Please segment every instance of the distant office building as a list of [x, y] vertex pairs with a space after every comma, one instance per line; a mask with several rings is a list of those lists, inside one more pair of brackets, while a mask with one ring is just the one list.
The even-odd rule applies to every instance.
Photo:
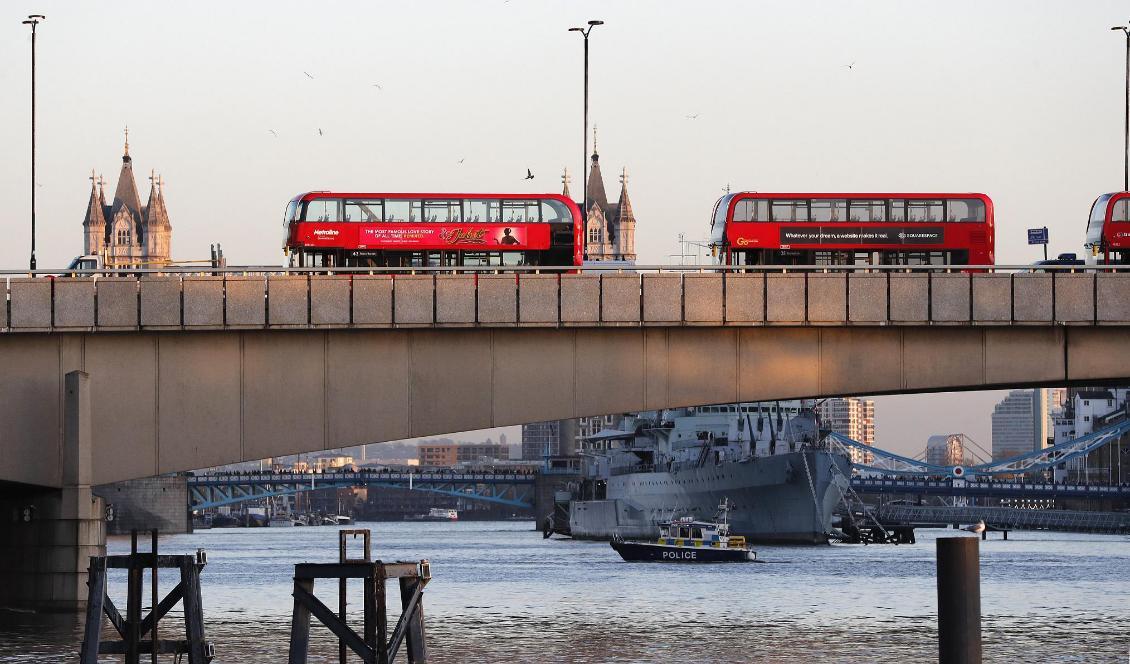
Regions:
[[[846, 398], [830, 398], [818, 403], [816, 410], [823, 427], [869, 446], [873, 446], [875, 439], [874, 410], [874, 400], [848, 397]], [[850, 453], [852, 463], [872, 463], [874, 459], [873, 455], [857, 448], [851, 448]]]
[[419, 444], [418, 451], [419, 466], [432, 466], [449, 467], [461, 463], [470, 463], [499, 460], [508, 461], [509, 457], [509, 448], [504, 445], [490, 443], [476, 444], [444, 443], [424, 443]]
[[933, 435], [928, 438], [926, 449], [926, 463], [942, 466], [954, 466], [966, 463], [966, 453], [964, 447], [964, 434], [949, 434]]
[[555, 420], [551, 421], [527, 424], [522, 425], [521, 459], [528, 461], [540, 460], [546, 457], [559, 455], [560, 446], [560, 421]]
[[1042, 389], [1034, 390], [1013, 390], [1000, 402], [995, 406], [992, 416], [992, 452], [993, 460], [1002, 460], [1043, 448], [1047, 445], [1048, 433], [1048, 412], [1046, 391]]
[[101, 256], [105, 265], [113, 267], [138, 267], [143, 268], [166, 265], [170, 259], [172, 229], [163, 195], [163, 180], [151, 173], [150, 180], [151, 187], [147, 204], [141, 204], [130, 157], [127, 129], [122, 165], [113, 199], [107, 204], [102, 177], [91, 176], [92, 188], [83, 224], [84, 234], [83, 254]]

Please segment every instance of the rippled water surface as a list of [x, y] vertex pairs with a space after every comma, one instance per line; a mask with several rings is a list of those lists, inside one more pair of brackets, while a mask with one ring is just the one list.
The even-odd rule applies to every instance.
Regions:
[[[934, 537], [948, 531], [920, 531], [918, 545], [905, 546], [760, 547], [761, 565], [626, 564], [604, 543], [542, 539], [530, 523], [361, 523], [373, 531], [375, 557], [387, 560], [431, 559], [433, 578], [425, 594], [427, 638], [432, 662], [546, 661], [579, 662], [720, 661], [801, 662], [903, 662], [936, 660]], [[1009, 540], [982, 541], [982, 600], [986, 662], [1130, 662], [1130, 537], [1012, 532]], [[338, 539], [332, 527], [278, 529], [221, 529], [161, 538], [161, 553], [190, 553], [200, 546], [210, 559], [202, 578], [207, 637], [216, 644], [218, 662], [285, 662], [290, 624], [293, 563], [336, 561]], [[0, 612], [0, 662], [51, 662], [74, 658], [82, 634], [77, 620]], [[310, 662], [336, 662], [336, 640], [315, 622]], [[336, 583], [327, 582], [316, 591], [328, 605], [336, 606]], [[112, 593], [124, 611], [124, 575], [112, 578]], [[181, 615], [174, 613], [161, 623], [162, 637], [172, 637]], [[127, 538], [112, 538], [111, 553], [128, 552]]]

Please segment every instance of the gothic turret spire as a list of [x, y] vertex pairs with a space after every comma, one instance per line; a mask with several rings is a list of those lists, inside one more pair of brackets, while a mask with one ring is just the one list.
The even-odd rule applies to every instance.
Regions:
[[568, 171], [567, 166], [564, 170], [562, 178], [563, 188], [562, 195], [566, 197], [571, 199], [571, 194], [569, 188], [570, 177]]
[[99, 187], [99, 180], [96, 176], [93, 168], [90, 177], [92, 185], [90, 196], [84, 222], [84, 227], [104, 226], [106, 221], [102, 206], [102, 198]]
[[602, 210], [607, 207], [608, 203], [599, 164], [599, 155], [597, 151], [596, 140], [596, 129], [594, 125], [594, 143], [589, 176], [586, 187], [586, 207], [590, 209], [597, 205]]
[[621, 189], [618, 204], [618, 221], [628, 220], [635, 221], [634, 215], [628, 194], [627, 188], [628, 174], [625, 166], [620, 177]]
[[142, 217], [141, 212], [141, 205], [132, 168], [132, 160], [129, 154], [128, 131], [128, 126], [125, 131], [126, 137], [121, 169], [110, 214], [111, 218], [115, 217], [122, 208], [127, 208], [135, 221], [140, 222]]
[[85, 217], [83, 222], [84, 240], [83, 255], [95, 255], [101, 252], [105, 242], [106, 228], [106, 219], [103, 207], [103, 199], [100, 188], [99, 179], [92, 168], [90, 177], [91, 183], [91, 190]]

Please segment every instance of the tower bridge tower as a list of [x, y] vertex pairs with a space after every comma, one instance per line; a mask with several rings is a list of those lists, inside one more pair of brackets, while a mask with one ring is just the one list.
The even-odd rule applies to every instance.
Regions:
[[132, 158], [129, 153], [128, 130], [127, 126], [121, 168], [113, 199], [107, 205], [102, 178], [91, 173], [92, 190], [83, 223], [84, 233], [84, 255], [100, 255], [108, 267], [144, 268], [164, 265], [170, 262], [172, 229], [163, 195], [164, 180], [151, 171], [149, 196], [146, 206], [141, 204], [133, 170]]

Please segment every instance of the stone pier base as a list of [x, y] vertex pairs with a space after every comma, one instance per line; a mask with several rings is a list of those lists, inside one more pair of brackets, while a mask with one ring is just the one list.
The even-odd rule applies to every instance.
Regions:
[[8, 490], [0, 494], [0, 606], [51, 612], [73, 612], [85, 610], [87, 598], [87, 572], [90, 556], [105, 555], [106, 533], [102, 499], [92, 496], [89, 487], [69, 487], [61, 490], [49, 489]]
[[91, 441], [89, 375], [74, 370], [65, 376], [63, 444], [61, 463], [61, 488], [47, 488], [10, 484], [0, 485], [0, 606], [46, 611], [85, 611], [88, 596], [87, 579], [90, 556], [105, 555], [106, 534], [103, 501], [91, 493]]

